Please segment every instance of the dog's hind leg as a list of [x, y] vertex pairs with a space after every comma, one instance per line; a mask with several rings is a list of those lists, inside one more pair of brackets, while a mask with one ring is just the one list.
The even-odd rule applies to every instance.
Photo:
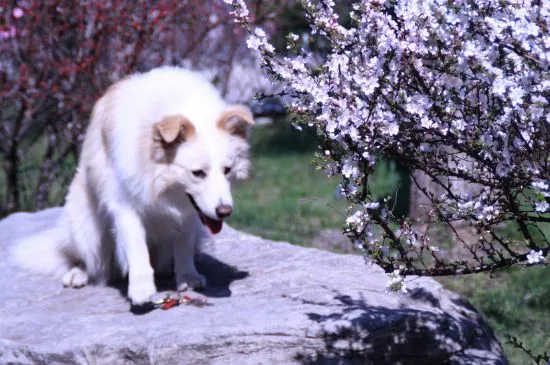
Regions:
[[[180, 236], [174, 244], [174, 265], [175, 277], [178, 290], [197, 289], [205, 288], [207, 284], [206, 277], [198, 272], [195, 266], [195, 254], [200, 238], [200, 233], [197, 227], [193, 227], [186, 232], [182, 232], [184, 237]], [[195, 223], [196, 226], [201, 223]]]
[[92, 279], [96, 284], [106, 282], [110, 267], [110, 258], [105, 255], [106, 248], [102, 245], [103, 234], [106, 230], [104, 221], [93, 191], [85, 184], [83, 173], [78, 171], [69, 189], [64, 210], [67, 224], [66, 229], [70, 234], [70, 239], [62, 248], [65, 256], [69, 258], [71, 263], [62, 277], [63, 286], [76, 288], [84, 286]]

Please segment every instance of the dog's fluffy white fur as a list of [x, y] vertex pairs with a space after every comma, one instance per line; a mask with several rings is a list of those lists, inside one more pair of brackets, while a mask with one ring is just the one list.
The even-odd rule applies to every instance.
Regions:
[[214, 87], [197, 73], [179, 68], [163, 67], [146, 73], [133, 75], [113, 85], [95, 105], [83, 144], [77, 172], [70, 186], [61, 218], [54, 227], [21, 240], [13, 246], [12, 253], [18, 263], [33, 271], [57, 274], [66, 287], [81, 287], [89, 282], [106, 283], [115, 278], [128, 276], [128, 296], [134, 305], [144, 303], [156, 292], [154, 273], [174, 273], [178, 289], [203, 287], [207, 284], [204, 276], [198, 273], [194, 264], [195, 249], [207, 226], [214, 234], [220, 230], [223, 218], [230, 214], [233, 205], [229, 181], [247, 176], [249, 165], [246, 137], [247, 128], [253, 121], [250, 111], [244, 106], [226, 104]]

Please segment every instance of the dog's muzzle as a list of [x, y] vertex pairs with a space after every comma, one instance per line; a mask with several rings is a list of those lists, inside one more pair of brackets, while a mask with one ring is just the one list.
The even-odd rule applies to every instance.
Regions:
[[216, 208], [216, 215], [221, 219], [213, 219], [208, 216], [202, 212], [196, 203], [193, 197], [189, 194], [187, 194], [191, 203], [199, 215], [202, 223], [207, 226], [212, 234], [216, 234], [220, 232], [222, 228], [223, 224], [223, 219], [229, 216], [232, 212], [232, 207], [228, 205], [221, 205]]

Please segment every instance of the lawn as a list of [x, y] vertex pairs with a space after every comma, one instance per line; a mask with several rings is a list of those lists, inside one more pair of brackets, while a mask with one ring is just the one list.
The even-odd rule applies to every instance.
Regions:
[[239, 229], [273, 240], [282, 240], [308, 246], [316, 233], [325, 228], [337, 228], [345, 218], [346, 203], [335, 195], [338, 180], [334, 178], [330, 179], [321, 171], [317, 170], [311, 161], [315, 148], [314, 134], [310, 131], [299, 133], [287, 124], [277, 123], [278, 124], [257, 127], [253, 130], [251, 139], [253, 167], [251, 178], [234, 189], [235, 212], [227, 222]]
[[[338, 179], [326, 177], [323, 171], [318, 171], [311, 162], [316, 151], [315, 135], [312, 131], [298, 132], [287, 124], [277, 123], [255, 127], [251, 137], [253, 172], [250, 179], [235, 188], [234, 197], [236, 203], [235, 212], [228, 222], [236, 228], [273, 240], [282, 240], [301, 245], [309, 245], [321, 229], [339, 229], [346, 216], [346, 203], [335, 195]], [[505, 334], [509, 333], [518, 337], [525, 345], [536, 353], [542, 353], [550, 348], [550, 267], [536, 267], [532, 268], [517, 268], [504, 272], [463, 277], [438, 278], [444, 286], [465, 296], [483, 313], [491, 324], [504, 347], [511, 364], [530, 364], [529, 358], [520, 351], [505, 343]], [[398, 169], [392, 164], [386, 164], [375, 178], [376, 195], [383, 196], [391, 193], [400, 180]]]
[[485, 315], [502, 343], [511, 364], [531, 364], [529, 357], [521, 351], [506, 343], [505, 336], [506, 332], [515, 336], [524, 343], [524, 345], [535, 353], [540, 354], [550, 350], [550, 279], [550, 267], [532, 267], [528, 268], [517, 268], [492, 274], [483, 274], [455, 277], [437, 278], [445, 287], [459, 293], [469, 299], [474, 306]]
[[[234, 187], [235, 212], [227, 221], [236, 228], [270, 239], [288, 241], [296, 244], [309, 246], [313, 238], [323, 229], [339, 230], [346, 217], [347, 204], [344, 199], [337, 197], [337, 187], [340, 181], [337, 177], [329, 178], [323, 170], [319, 170], [312, 162], [317, 148], [315, 132], [311, 130], [298, 131], [287, 123], [277, 122], [273, 124], [255, 127], [252, 131], [251, 140], [251, 150], [253, 167], [250, 179]], [[376, 189], [375, 196], [381, 198], [392, 194], [399, 183], [400, 175], [395, 164], [384, 163], [372, 180]]]

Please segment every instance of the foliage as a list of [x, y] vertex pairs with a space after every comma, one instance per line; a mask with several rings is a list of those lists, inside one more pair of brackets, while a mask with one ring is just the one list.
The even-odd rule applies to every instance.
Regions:
[[[354, 1], [348, 27], [339, 21], [333, 0], [302, 1], [311, 29], [308, 36], [289, 34], [287, 49], [295, 51], [292, 57], [278, 55], [263, 30], [250, 24], [248, 10], [242, 0], [225, 0], [234, 6], [233, 16], [250, 32], [248, 47], [256, 49], [265, 69], [286, 85], [285, 94], [290, 100], [290, 110], [299, 118], [316, 127], [322, 137], [326, 171], [342, 178], [341, 190], [350, 204], [344, 232], [358, 245], [362, 246], [366, 255], [393, 276], [391, 288], [406, 291], [403, 275], [448, 275], [484, 272], [519, 264], [544, 263], [549, 250], [550, 238], [545, 227], [549, 225], [550, 171], [550, 34], [550, 3], [537, 1], [518, 2], [497, 0], [475, 1]], [[378, 201], [373, 197], [370, 178], [378, 166], [379, 155], [399, 161], [410, 169], [426, 175], [430, 184], [420, 183], [412, 173], [412, 181], [432, 204], [421, 218], [394, 217], [387, 201]], [[436, 224], [446, 224], [464, 250], [459, 258], [444, 257], [426, 232]], [[310, 52], [303, 39], [322, 38], [330, 50], [322, 60]], [[515, 224], [521, 233], [521, 239], [510, 239], [500, 233], [501, 227]], [[475, 240], [461, 238], [457, 225], [469, 225], [475, 232]], [[394, 218], [400, 223], [400, 230], [393, 230], [389, 223]], [[437, 185], [443, 193], [435, 194], [428, 185]], [[380, 236], [373, 234], [373, 225], [385, 232]]]

